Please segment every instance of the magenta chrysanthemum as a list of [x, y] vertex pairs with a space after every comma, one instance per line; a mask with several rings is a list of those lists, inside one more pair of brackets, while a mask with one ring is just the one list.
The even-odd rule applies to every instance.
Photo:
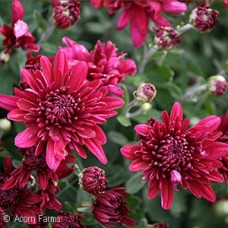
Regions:
[[155, 119], [151, 119], [147, 124], [140, 124], [135, 127], [140, 139], [140, 145], [126, 145], [121, 150], [122, 155], [133, 161], [128, 168], [132, 171], [137, 171], [142, 170], [143, 176], [143, 180], [148, 180], [148, 198], [153, 199], [161, 191], [161, 204], [164, 209], [169, 209], [172, 203], [174, 194], [174, 189], [177, 190], [177, 184], [181, 184], [183, 189], [188, 189], [197, 197], [202, 197], [212, 202], [215, 202], [215, 194], [209, 182], [223, 182], [223, 178], [216, 169], [222, 166], [219, 159], [228, 154], [228, 148], [227, 144], [214, 141], [221, 135], [217, 130], [220, 123], [220, 118], [215, 116], [208, 116], [192, 127], [188, 129], [189, 119], [183, 119], [183, 111], [180, 103], [175, 103], [169, 116], [166, 111], [162, 113], [162, 123]]
[[179, 14], [184, 12], [187, 10], [187, 6], [185, 3], [174, 0], [145, 0], [141, 1], [135, 0], [130, 1], [120, 0], [91, 0], [91, 3], [94, 7], [99, 8], [104, 6], [108, 8], [110, 14], [113, 14], [121, 8], [123, 9], [118, 20], [117, 29], [122, 29], [126, 27], [130, 22], [130, 27], [133, 43], [135, 47], [140, 47], [145, 41], [148, 33], [149, 21], [150, 18], [157, 26], [170, 26], [170, 24], [162, 14], [163, 13]]
[[6, 47], [4, 53], [10, 53], [13, 47], [17, 47], [15, 48], [21, 47], [27, 50], [33, 51], [35, 52], [39, 51], [39, 47], [40, 48], [38, 44], [34, 44], [35, 38], [29, 31], [29, 28], [26, 22], [25, 23], [22, 19], [24, 15], [24, 10], [23, 6], [20, 1], [21, 0], [13, 0], [12, 5], [12, 23], [11, 27], [5, 23], [1, 29], [0, 27], [0, 34], [2, 34], [5, 38], [3, 41], [3, 45]]
[[126, 53], [118, 53], [118, 49], [116, 47], [110, 40], [105, 43], [100, 42], [102, 41], [97, 41], [97, 42], [94, 48], [90, 53], [85, 46], [81, 45], [64, 36], [63, 41], [68, 47], [60, 47], [60, 50], [64, 52], [66, 55], [69, 65], [73, 66], [79, 61], [83, 61], [87, 62], [89, 67], [88, 72], [87, 80], [92, 81], [97, 79], [101, 80], [103, 84], [109, 87], [109, 92], [113, 94], [119, 95], [123, 95], [123, 91], [116, 85], [122, 81], [123, 81], [126, 76], [133, 75], [135, 74], [137, 69], [136, 65], [134, 61], [130, 59], [125, 59]]
[[15, 144], [20, 148], [28, 148], [36, 145], [35, 155], [39, 155], [45, 147], [46, 153], [46, 162], [50, 169], [56, 170], [60, 163], [68, 154], [67, 148], [74, 149], [81, 157], [86, 158], [87, 156], [83, 146], [87, 147], [104, 165], [108, 162], [101, 144], [107, 143], [105, 135], [98, 124], [104, 124], [107, 118], [112, 117], [117, 114], [115, 110], [123, 105], [123, 100], [119, 98], [108, 96], [108, 86], [102, 86], [101, 80], [96, 80], [89, 82], [86, 80], [88, 69], [87, 63], [80, 61], [74, 67], [68, 68], [67, 60], [64, 53], [59, 51], [56, 56], [54, 62], [53, 68], [50, 61], [47, 57], [42, 56], [40, 61], [41, 69], [37, 71], [22, 69], [22, 80], [28, 84], [29, 88], [22, 90], [15, 88], [14, 90], [15, 96], [4, 95], [0, 95], [0, 107], [4, 108], [9, 111], [8, 118], [15, 121], [25, 123], [26, 129], [18, 134], [15, 139]]

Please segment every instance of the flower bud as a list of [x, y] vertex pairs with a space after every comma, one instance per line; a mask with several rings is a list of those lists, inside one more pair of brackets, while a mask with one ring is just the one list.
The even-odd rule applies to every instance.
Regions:
[[147, 114], [148, 112], [152, 107], [153, 106], [149, 103], [144, 103], [140, 106], [140, 110], [141, 109], [143, 114]]
[[103, 192], [106, 188], [107, 184], [107, 180], [105, 174], [103, 170], [96, 166], [92, 166], [83, 170], [79, 181], [80, 185], [85, 191], [90, 193], [94, 195], [97, 195]]
[[56, 26], [62, 29], [68, 28], [69, 27], [76, 23], [78, 21], [80, 14], [80, 2], [77, 0], [52, 0], [52, 4], [54, 16], [54, 18]]
[[11, 123], [8, 119], [4, 118], [2, 119], [0, 119], [0, 130], [1, 132], [5, 132], [9, 131], [11, 127]]
[[156, 92], [156, 88], [153, 84], [149, 83], [144, 83], [146, 84], [142, 84], [134, 93], [135, 99], [143, 103], [147, 103], [152, 101], [156, 95], [157, 91]]
[[5, 54], [3, 50], [0, 54], [0, 62], [3, 64], [7, 63], [9, 61], [10, 57], [10, 55], [9, 54]]
[[209, 77], [207, 84], [207, 88], [209, 93], [214, 96], [221, 96], [225, 94], [228, 88], [228, 84], [226, 80], [223, 76], [219, 75], [217, 75]]
[[218, 19], [219, 11], [211, 9], [211, 8], [199, 6], [200, 7], [195, 8], [190, 15], [189, 22], [193, 25], [195, 29], [204, 32], [208, 32], [212, 30], [216, 25], [218, 23]]
[[181, 42], [180, 36], [176, 30], [175, 30], [171, 27], [162, 27], [158, 28], [154, 28], [155, 34], [154, 42], [155, 42], [158, 47], [163, 48], [167, 50], [169, 50], [176, 46], [177, 45]]

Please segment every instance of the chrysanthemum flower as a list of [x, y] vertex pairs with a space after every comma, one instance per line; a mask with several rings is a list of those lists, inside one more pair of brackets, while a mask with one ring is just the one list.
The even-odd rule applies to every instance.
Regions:
[[122, 91], [119, 87], [115, 86], [122, 81], [123, 81], [126, 76], [134, 75], [136, 72], [136, 65], [134, 61], [130, 59], [123, 59], [127, 55], [124, 53], [118, 53], [118, 49], [116, 47], [110, 40], [105, 43], [100, 42], [102, 41], [97, 41], [97, 42], [93, 50], [90, 52], [82, 45], [78, 44], [72, 40], [64, 36], [63, 41], [68, 47], [60, 47], [60, 49], [66, 54], [69, 65], [75, 65], [79, 61], [83, 61], [87, 62], [89, 67], [87, 79], [90, 81], [98, 79], [102, 80], [103, 84], [109, 86], [109, 92], [118, 95], [123, 95]]
[[[218, 141], [222, 142], [227, 144], [228, 147], [228, 110], [223, 118], [222, 116], [221, 119], [221, 123], [219, 127], [219, 130], [221, 130], [223, 134], [218, 138]], [[223, 165], [222, 167], [217, 170], [223, 175], [223, 176], [226, 182], [227, 185], [228, 183], [228, 156], [223, 156], [225, 157], [221, 158], [221, 161]]]
[[130, 1], [120, 0], [112, 0], [114, 1], [106, 0], [91, 0], [91, 3], [94, 7], [99, 8], [104, 6], [109, 8], [109, 14], [113, 14], [121, 8], [124, 8], [118, 20], [117, 29], [122, 29], [126, 27], [130, 23], [131, 34], [134, 46], [139, 48], [145, 42], [148, 32], [149, 22], [149, 18], [157, 25], [166, 27], [171, 25], [165, 18], [162, 14], [163, 13], [179, 14], [185, 12], [187, 9], [187, 4], [183, 3], [176, 0], [145, 0], [141, 1], [135, 0]]
[[56, 182], [61, 178], [65, 177], [72, 173], [74, 169], [73, 167], [69, 168], [67, 167], [67, 163], [71, 163], [76, 161], [75, 157], [73, 155], [69, 154], [67, 156], [60, 164], [56, 172], [54, 172], [47, 166], [45, 158], [45, 153], [42, 153], [37, 156], [35, 156], [35, 152], [36, 148], [35, 146], [30, 148], [20, 150], [23, 156], [22, 164], [11, 173], [11, 177], [8, 179], [4, 185], [4, 189], [7, 190], [17, 186], [17, 187], [22, 188], [26, 186], [29, 180], [32, 173], [33, 172], [37, 173], [36, 174], [37, 181], [41, 189], [45, 190], [47, 187], [50, 180]]
[[96, 220], [106, 227], [113, 227], [118, 223], [120, 223], [129, 226], [134, 226], [136, 222], [132, 219], [128, 217], [130, 211], [127, 204], [124, 199], [124, 196], [128, 194], [123, 187], [117, 187], [119, 188], [114, 188], [107, 190], [104, 192], [96, 196], [95, 200], [93, 201], [93, 205], [92, 212]]
[[50, 169], [56, 170], [60, 163], [68, 154], [66, 147], [73, 149], [82, 157], [86, 158], [87, 156], [83, 146], [87, 147], [103, 164], [107, 164], [107, 159], [103, 150], [102, 144], [106, 143], [106, 138], [104, 133], [98, 124], [104, 124], [107, 118], [112, 117], [117, 114], [115, 110], [123, 105], [123, 100], [119, 98], [108, 96], [108, 87], [102, 85], [101, 79], [90, 82], [86, 80], [88, 69], [87, 63], [80, 61], [73, 67], [69, 69], [66, 57], [64, 53], [60, 51], [56, 55], [53, 68], [50, 61], [46, 56], [41, 56], [41, 70], [36, 72], [22, 68], [22, 79], [30, 86], [23, 91], [17, 88], [14, 89], [15, 96], [4, 95], [0, 95], [0, 107], [4, 108], [9, 111], [8, 118], [15, 121], [25, 123], [26, 129], [18, 134], [15, 139], [15, 144], [20, 148], [28, 148], [36, 145], [35, 155], [42, 153], [45, 146], [46, 154], [46, 162]]
[[56, 222], [53, 223], [53, 228], [66, 228], [70, 227], [77, 228], [85, 228], [86, 226], [81, 223], [82, 221], [82, 217], [78, 215], [70, 213], [60, 212], [56, 218]]
[[183, 119], [183, 111], [180, 103], [175, 103], [169, 116], [165, 110], [162, 114], [162, 123], [155, 119], [151, 119], [147, 124], [140, 124], [135, 127], [140, 139], [140, 145], [126, 145], [121, 150], [122, 155], [133, 161], [128, 168], [132, 171], [137, 171], [142, 170], [143, 176], [143, 180], [148, 180], [148, 198], [152, 199], [157, 196], [161, 191], [161, 204], [164, 209], [169, 209], [172, 203], [174, 194], [174, 189], [177, 190], [177, 185], [180, 183], [183, 189], [188, 189], [197, 197], [202, 197], [211, 202], [215, 202], [215, 194], [209, 182], [223, 182], [223, 178], [216, 169], [222, 166], [219, 158], [226, 156], [228, 153], [228, 148], [227, 144], [214, 141], [222, 134], [217, 130], [220, 123], [220, 118], [215, 116], [208, 116], [192, 127], [188, 129], [189, 119]]
[[[9, 177], [11, 173], [12, 169], [12, 164], [11, 160], [7, 157], [5, 157], [4, 162], [4, 176], [0, 174], [0, 209], [1, 207], [4, 211], [8, 210], [11, 216], [17, 216], [15, 215], [26, 217], [35, 218], [36, 216], [37, 215], [42, 213], [42, 211], [38, 206], [42, 199], [40, 195], [34, 193], [29, 189], [25, 187], [26, 188], [20, 188], [16, 187], [9, 190], [4, 190], [3, 188], [4, 184]], [[34, 224], [36, 221], [35, 222], [32, 218], [31, 220], [25, 221], [30, 224]]]
[[39, 51], [39, 45], [35, 44], [34, 43], [35, 39], [29, 31], [29, 30], [28, 26], [26, 22], [22, 21], [22, 19], [24, 15], [24, 10], [20, 0], [13, 0], [12, 7], [12, 23], [11, 27], [8, 25], [4, 24], [2, 28], [0, 28], [0, 34], [1, 34], [6, 37], [3, 41], [3, 45], [6, 46], [4, 53], [10, 53], [13, 47], [21, 47], [27, 50], [33, 51], [35, 52]]

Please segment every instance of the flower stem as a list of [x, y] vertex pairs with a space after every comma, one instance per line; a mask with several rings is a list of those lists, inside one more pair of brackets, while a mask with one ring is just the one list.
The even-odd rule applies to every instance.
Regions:
[[48, 39], [52, 34], [53, 33], [56, 26], [55, 26], [53, 22], [50, 22], [48, 27], [45, 33], [43, 34], [38, 42], [38, 45], [40, 45], [48, 40]]
[[131, 101], [128, 105], [126, 109], [125, 115], [127, 118], [131, 118], [141, 113], [141, 110], [139, 109], [132, 113], [130, 111], [133, 107], [137, 107], [141, 105], [139, 104], [138, 100], [135, 99]]
[[192, 25], [188, 23], [188, 24], [185, 25], [181, 27], [177, 30], [179, 34], [180, 35], [181, 35], [187, 31], [193, 28], [193, 26]]
[[190, 100], [192, 100], [194, 96], [198, 94], [199, 93], [206, 91], [207, 87], [207, 85], [205, 84], [203, 85], [197, 85], [187, 90], [185, 94], [183, 96], [181, 100], [183, 102]]

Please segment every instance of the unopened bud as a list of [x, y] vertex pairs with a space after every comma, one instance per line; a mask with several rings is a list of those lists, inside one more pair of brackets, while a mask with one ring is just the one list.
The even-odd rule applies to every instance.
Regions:
[[76, 23], [79, 19], [80, 13], [80, 2], [77, 0], [52, 0], [52, 4], [54, 16], [54, 18], [56, 26], [62, 29], [68, 28], [69, 27]]
[[153, 106], [149, 103], [144, 103], [140, 106], [140, 110], [141, 109], [143, 114], [147, 114], [148, 112], [152, 107]]
[[103, 170], [96, 166], [92, 166], [83, 170], [81, 175], [80, 178], [79, 182], [82, 189], [94, 195], [98, 195], [103, 192], [106, 188], [107, 184], [107, 179]]
[[207, 88], [209, 93], [214, 96], [221, 96], [225, 94], [228, 88], [228, 84], [226, 80], [223, 76], [219, 75], [217, 75], [209, 77], [207, 84]]
[[218, 19], [219, 11], [211, 9], [211, 8], [199, 6], [200, 7], [195, 8], [190, 15], [189, 22], [193, 25], [195, 29], [200, 31], [207, 32], [211, 31], [216, 25], [218, 23]]
[[9, 131], [11, 127], [11, 123], [8, 119], [4, 118], [2, 119], [0, 119], [0, 131], [5, 132]]
[[7, 63], [9, 61], [10, 57], [10, 55], [9, 54], [5, 54], [3, 50], [0, 54], [0, 62], [3, 64]]
[[171, 27], [161, 27], [159, 28], [154, 28], [155, 33], [155, 37], [154, 41], [158, 47], [168, 50], [172, 49], [174, 47], [180, 43], [181, 41], [180, 36], [176, 30], [175, 30]]
[[156, 89], [156, 88], [153, 84], [149, 83], [144, 83], [146, 84], [143, 84], [135, 91], [133, 95], [134, 95], [135, 99], [143, 103], [148, 103], [152, 101], [155, 97], [157, 92]]

